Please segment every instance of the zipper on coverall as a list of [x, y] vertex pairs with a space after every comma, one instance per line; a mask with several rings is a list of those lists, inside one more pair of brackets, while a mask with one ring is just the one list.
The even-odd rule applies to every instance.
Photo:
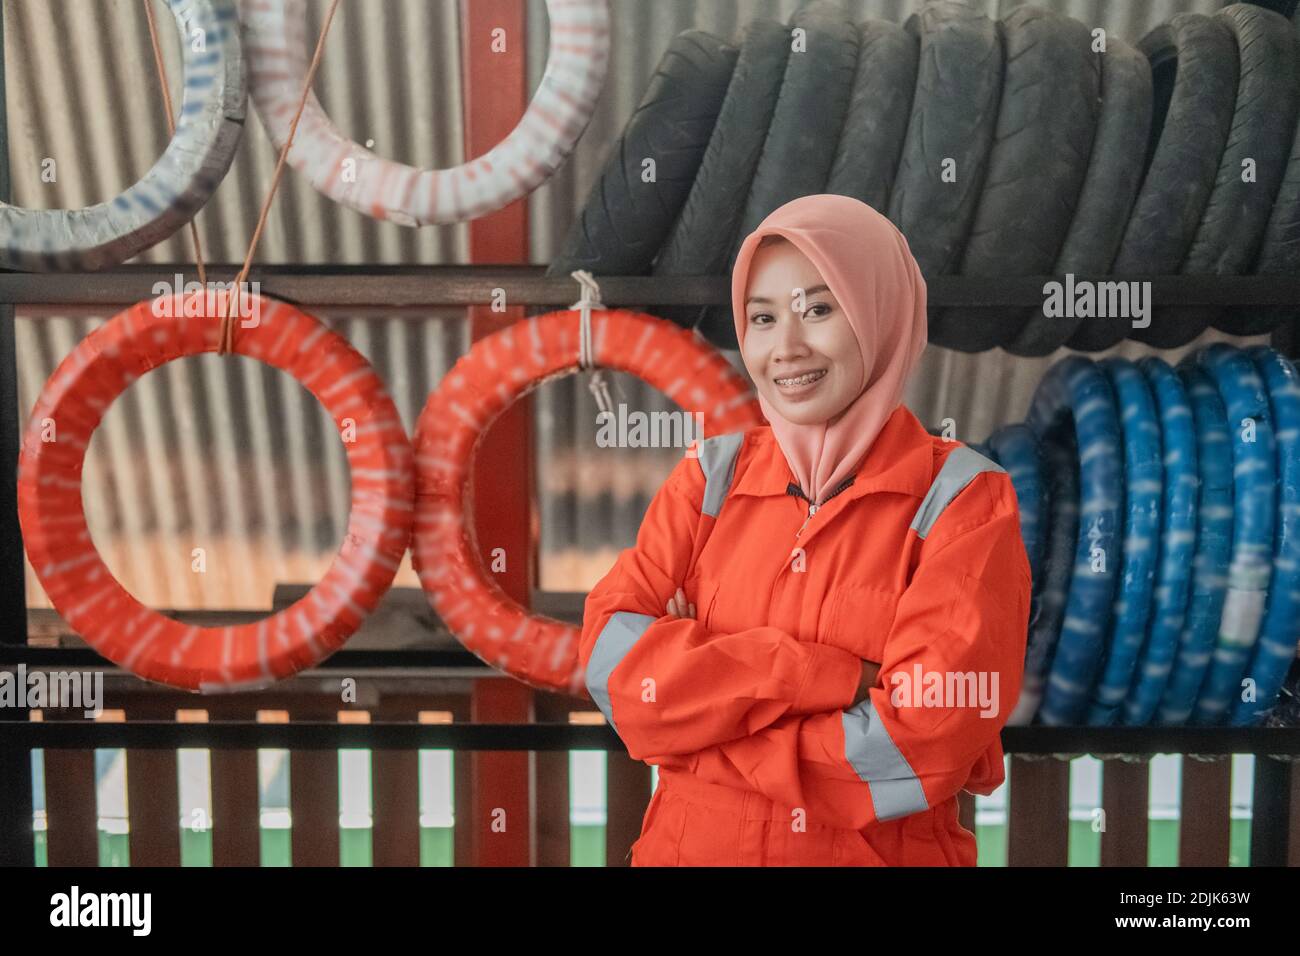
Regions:
[[808, 502], [808, 513], [803, 523], [796, 533], [795, 538], [799, 538], [817, 511], [833, 498], [848, 488], [853, 482], [856, 475], [851, 475], [838, 485], [820, 504], [812, 502], [797, 484], [790, 482], [787, 487], [787, 493]]

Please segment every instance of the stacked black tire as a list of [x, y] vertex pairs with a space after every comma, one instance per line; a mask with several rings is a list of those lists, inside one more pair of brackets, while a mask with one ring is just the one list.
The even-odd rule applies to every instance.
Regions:
[[[1061, 14], [1023, 5], [998, 22], [959, 2], [932, 2], [902, 25], [876, 19], [854, 25], [837, 3], [819, 0], [797, 10], [787, 25], [755, 19], [734, 46], [699, 30], [674, 38], [548, 274], [586, 269], [597, 275], [728, 275], [740, 243], [773, 209], [804, 194], [833, 193], [855, 197], [886, 213], [905, 235], [925, 275], [1012, 275], [1300, 274], [1300, 35], [1283, 15], [1241, 2], [1212, 15], [1179, 13], [1132, 46]], [[1233, 307], [1158, 309], [1147, 328], [1134, 328], [1131, 317], [1049, 319], [1038, 310], [930, 309], [930, 342], [969, 353], [999, 346], [1016, 355], [1043, 356], [1060, 347], [1099, 352], [1130, 336], [1160, 348], [1185, 345], [1210, 326], [1236, 335], [1263, 334], [1295, 316], [1294, 309]], [[736, 347], [730, 309], [656, 308], [726, 348]]]

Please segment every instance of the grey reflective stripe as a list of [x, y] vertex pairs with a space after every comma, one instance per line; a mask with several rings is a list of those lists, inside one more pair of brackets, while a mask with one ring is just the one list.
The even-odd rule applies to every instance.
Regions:
[[928, 806], [921, 783], [889, 735], [869, 696], [860, 703], [842, 713], [846, 758], [860, 778], [868, 784], [877, 819], [884, 821], [926, 810]]
[[957, 496], [978, 473], [987, 471], [1006, 472], [997, 463], [964, 445], [959, 445], [950, 452], [914, 517], [910, 527], [917, 530], [920, 537], [925, 538], [951, 500]]
[[612, 713], [608, 687], [609, 678], [622, 659], [655, 619], [648, 615], [621, 611], [613, 614], [599, 635], [588, 663], [585, 676], [587, 688], [597, 706], [617, 732]]
[[716, 518], [731, 484], [738, 454], [744, 435], [743, 431], [715, 436], [701, 441], [698, 450], [698, 460], [706, 481], [702, 507], [702, 513]]

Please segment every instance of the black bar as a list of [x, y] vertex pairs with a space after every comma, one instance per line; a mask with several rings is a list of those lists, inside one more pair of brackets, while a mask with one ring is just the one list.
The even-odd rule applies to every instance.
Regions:
[[1256, 757], [1254, 774], [1252, 806], [1250, 864], [1254, 866], [1286, 866], [1288, 861], [1292, 763], [1266, 757]]
[[[12, 306], [0, 304], [0, 620], [6, 623], [0, 642], [27, 643], [24, 553], [17, 513], [17, 464], [20, 441], [20, 411], [18, 405], [14, 315]], [[30, 750], [0, 748], [0, 866], [34, 866], [33, 798]], [[3, 6], [0, 2], [0, 202], [11, 202], [4, 64]], [[0, 718], [27, 724], [27, 708], [3, 708]]]
[[[506, 724], [456, 724], [295, 722], [280, 724], [249, 722], [176, 723], [167, 721], [105, 722], [100, 721], [0, 722], [0, 749], [51, 748], [117, 748], [170, 749], [179, 747], [320, 749], [351, 748], [415, 749], [424, 748], [481, 751], [536, 751], [582, 749], [622, 750], [623, 744], [609, 726], [560, 723]], [[1300, 755], [1300, 728], [1211, 728], [1035, 727], [1003, 728], [1002, 744], [1006, 753], [1062, 756], [1172, 753]]]
[[[417, 310], [432, 306], [491, 305], [497, 288], [504, 291], [506, 305], [568, 307], [580, 298], [577, 283], [569, 277], [547, 278], [545, 266], [434, 266], [412, 264], [384, 267], [365, 265], [257, 266], [250, 275], [264, 294], [303, 305]], [[159, 283], [173, 289], [179, 272], [186, 282], [197, 281], [189, 265], [155, 266], [121, 266], [104, 273], [24, 273], [0, 271], [0, 302], [27, 305], [81, 305], [113, 310], [152, 298]], [[1075, 282], [1150, 281], [1152, 305], [1288, 305], [1300, 301], [1300, 276], [1075, 276]], [[604, 305], [633, 308], [666, 305], [729, 305], [731, 280], [726, 276], [666, 277], [644, 276], [597, 276]], [[931, 306], [1002, 307], [1043, 305], [1045, 283], [1064, 279], [1057, 276], [940, 276], [927, 280], [927, 299]], [[229, 282], [238, 270], [232, 265], [208, 266], [210, 281]]]

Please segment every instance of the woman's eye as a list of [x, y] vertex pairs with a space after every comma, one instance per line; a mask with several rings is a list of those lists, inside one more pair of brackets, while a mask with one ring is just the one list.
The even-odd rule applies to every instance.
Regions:
[[829, 314], [832, 310], [831, 306], [826, 303], [814, 303], [806, 309], [806, 314], [816, 317], [821, 317]]
[[771, 315], [766, 313], [759, 313], [752, 316], [750, 320], [752, 324], [765, 324], [773, 319]]

